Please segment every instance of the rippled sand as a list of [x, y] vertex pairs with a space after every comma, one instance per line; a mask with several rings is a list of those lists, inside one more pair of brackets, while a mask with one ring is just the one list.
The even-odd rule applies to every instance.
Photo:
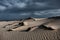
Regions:
[[37, 30], [30, 32], [20, 32], [16, 31], [12, 32], [14, 31], [10, 32], [0, 32], [0, 40], [60, 40], [60, 31], [56, 31], [58, 32], [49, 30], [35, 29]]

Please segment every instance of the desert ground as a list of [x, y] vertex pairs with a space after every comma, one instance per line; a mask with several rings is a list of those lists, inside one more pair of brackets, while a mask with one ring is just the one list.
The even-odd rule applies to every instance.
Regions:
[[19, 21], [21, 20], [15, 21], [0, 21], [0, 40], [60, 40], [60, 17], [52, 17], [50, 18], [29, 18]]

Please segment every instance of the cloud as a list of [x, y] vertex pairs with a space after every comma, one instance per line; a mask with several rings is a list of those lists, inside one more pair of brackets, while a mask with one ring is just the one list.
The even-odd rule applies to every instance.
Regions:
[[60, 9], [52, 9], [50, 10], [40, 11], [40, 13], [45, 14], [59, 14], [60, 13]]
[[24, 0], [26, 1], [20, 0], [21, 1], [17, 0], [9, 0], [11, 1], [7, 0], [9, 1], [5, 0], [0, 2], [7, 6], [7, 8], [18, 7], [19, 8], [23, 8], [21, 9], [26, 8], [33, 8], [31, 7], [36, 8], [41, 8], [45, 6], [47, 6], [47, 5], [44, 1], [43, 3], [41, 2], [34, 2], [34, 0]]
[[22, 2], [18, 3], [15, 3], [14, 7], [15, 6], [19, 8], [25, 8], [27, 4]]
[[47, 16], [47, 15], [50, 16], [60, 16], [60, 9], [52, 9], [54, 10], [50, 10], [40, 11], [40, 14]]
[[[20, 10], [24, 10], [25, 12], [26, 10], [28, 11], [29, 10], [29, 11], [31, 10], [34, 11], [34, 10], [37, 11], [37, 10], [40, 10], [41, 11], [41, 10], [45, 10], [45, 9], [53, 9], [53, 8], [58, 8], [58, 6], [57, 3], [55, 3], [56, 1], [53, 0], [49, 0], [47, 1], [47, 0], [45, 1], [45, 0], [4, 0], [4, 1], [2, 1], [2, 2], [0, 1], [0, 3], [1, 3], [3, 4], [6, 5], [6, 6], [3, 6], [3, 8], [1, 8], [1, 10], [6, 10], [4, 9], [6, 7], [6, 9], [8, 10], [8, 9], [13, 9], [15, 6], [16, 10], [19, 10], [20, 9]], [[7, 7], [6, 6], [7, 6]], [[9, 11], [10, 11], [10, 10]]]
[[41, 11], [37, 11], [32, 14], [39, 16], [37, 15], [43, 15], [39, 12]]
[[7, 8], [5, 6], [1, 6], [0, 4], [0, 10], [5, 10]]
[[36, 2], [35, 5], [40, 6], [44, 6], [42, 7], [47, 6], [47, 3], [43, 2], [42, 2]]
[[20, 13], [20, 15], [27, 16], [27, 15], [31, 15], [31, 13]]
[[17, 19], [25, 18], [28, 17], [26, 18], [31, 17], [48, 17], [46, 18], [54, 16], [60, 16], [60, 9], [53, 9], [55, 10], [50, 10], [38, 11], [34, 11], [33, 13], [31, 12], [17, 13], [10, 13], [0, 14], [0, 20], [7, 20], [10, 19], [8, 20]]

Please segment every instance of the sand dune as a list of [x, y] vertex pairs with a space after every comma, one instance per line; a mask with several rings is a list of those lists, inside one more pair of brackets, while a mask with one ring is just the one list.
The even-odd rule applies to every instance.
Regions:
[[[21, 21], [0, 21], [0, 40], [60, 40], [60, 30], [59, 32], [60, 28], [60, 17], [58, 16], [59, 17], [55, 17], [45, 18], [31, 18], [25, 19]], [[50, 30], [49, 28], [54, 29], [54, 30]], [[55, 29], [57, 31], [54, 31]]]
[[21, 26], [15, 29], [11, 29], [14, 31], [19, 30], [19, 31], [23, 30], [27, 30], [29, 28], [33, 29], [32, 28], [32, 27], [35, 28], [33, 27], [37, 28], [41, 26], [42, 25], [46, 26], [47, 28], [56, 29], [54, 30], [60, 29], [60, 22], [58, 21], [60, 21], [59, 17], [55, 17], [57, 18], [54, 17], [50, 18], [40, 19], [40, 20], [36, 18], [37, 20], [32, 21], [30, 20], [29, 22], [29, 20], [22, 22], [26, 25], [22, 26]]

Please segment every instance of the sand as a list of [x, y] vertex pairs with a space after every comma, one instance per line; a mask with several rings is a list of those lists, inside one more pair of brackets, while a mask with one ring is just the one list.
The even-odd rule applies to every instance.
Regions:
[[[19, 24], [21, 21], [0, 21], [0, 40], [60, 40], [60, 29], [59, 30], [48, 30], [48, 29], [41, 29], [41, 28], [37, 28], [35, 29], [33, 28], [34, 30], [33, 31], [20, 31], [20, 28], [19, 31], [18, 30], [17, 31], [14, 31], [14, 30], [11, 31], [9, 29], [13, 29], [13, 28], [16, 29], [16, 28], [19, 28], [23, 26], [19, 25]], [[58, 24], [60, 24], [60, 22], [58, 22], [58, 20], [57, 21], [54, 21], [52, 22], [50, 21], [45, 24], [44, 22], [43, 25], [45, 25], [45, 26], [50, 26], [55, 23], [55, 27], [57, 24], [56, 22], [58, 22]], [[40, 19], [40, 18], [36, 19], [37, 22], [38, 20], [44, 20], [46, 18]], [[31, 23], [31, 20], [25, 20], [26, 22], [30, 22]], [[32, 20], [33, 22], [34, 20]], [[25, 27], [25, 25], [23, 25]], [[59, 20], [60, 21], [60, 19]], [[35, 19], [35, 18], [34, 18]], [[50, 19], [49, 19], [50, 20]], [[54, 19], [55, 20], [55, 19]], [[45, 21], [46, 22], [46, 21]], [[34, 23], [33, 23], [34, 24]], [[36, 24], [36, 23], [35, 23]], [[38, 23], [37, 23], [38, 24]], [[36, 26], [36, 25], [35, 25]], [[28, 26], [27, 26], [28, 27]], [[30, 27], [30, 26], [29, 27]]]
[[16, 31], [8, 32], [0, 32], [0, 40], [60, 40], [60, 31], [56, 31], [58, 32], [54, 31], [48, 30], [39, 29], [34, 30], [36, 31], [28, 32], [20, 32]]

